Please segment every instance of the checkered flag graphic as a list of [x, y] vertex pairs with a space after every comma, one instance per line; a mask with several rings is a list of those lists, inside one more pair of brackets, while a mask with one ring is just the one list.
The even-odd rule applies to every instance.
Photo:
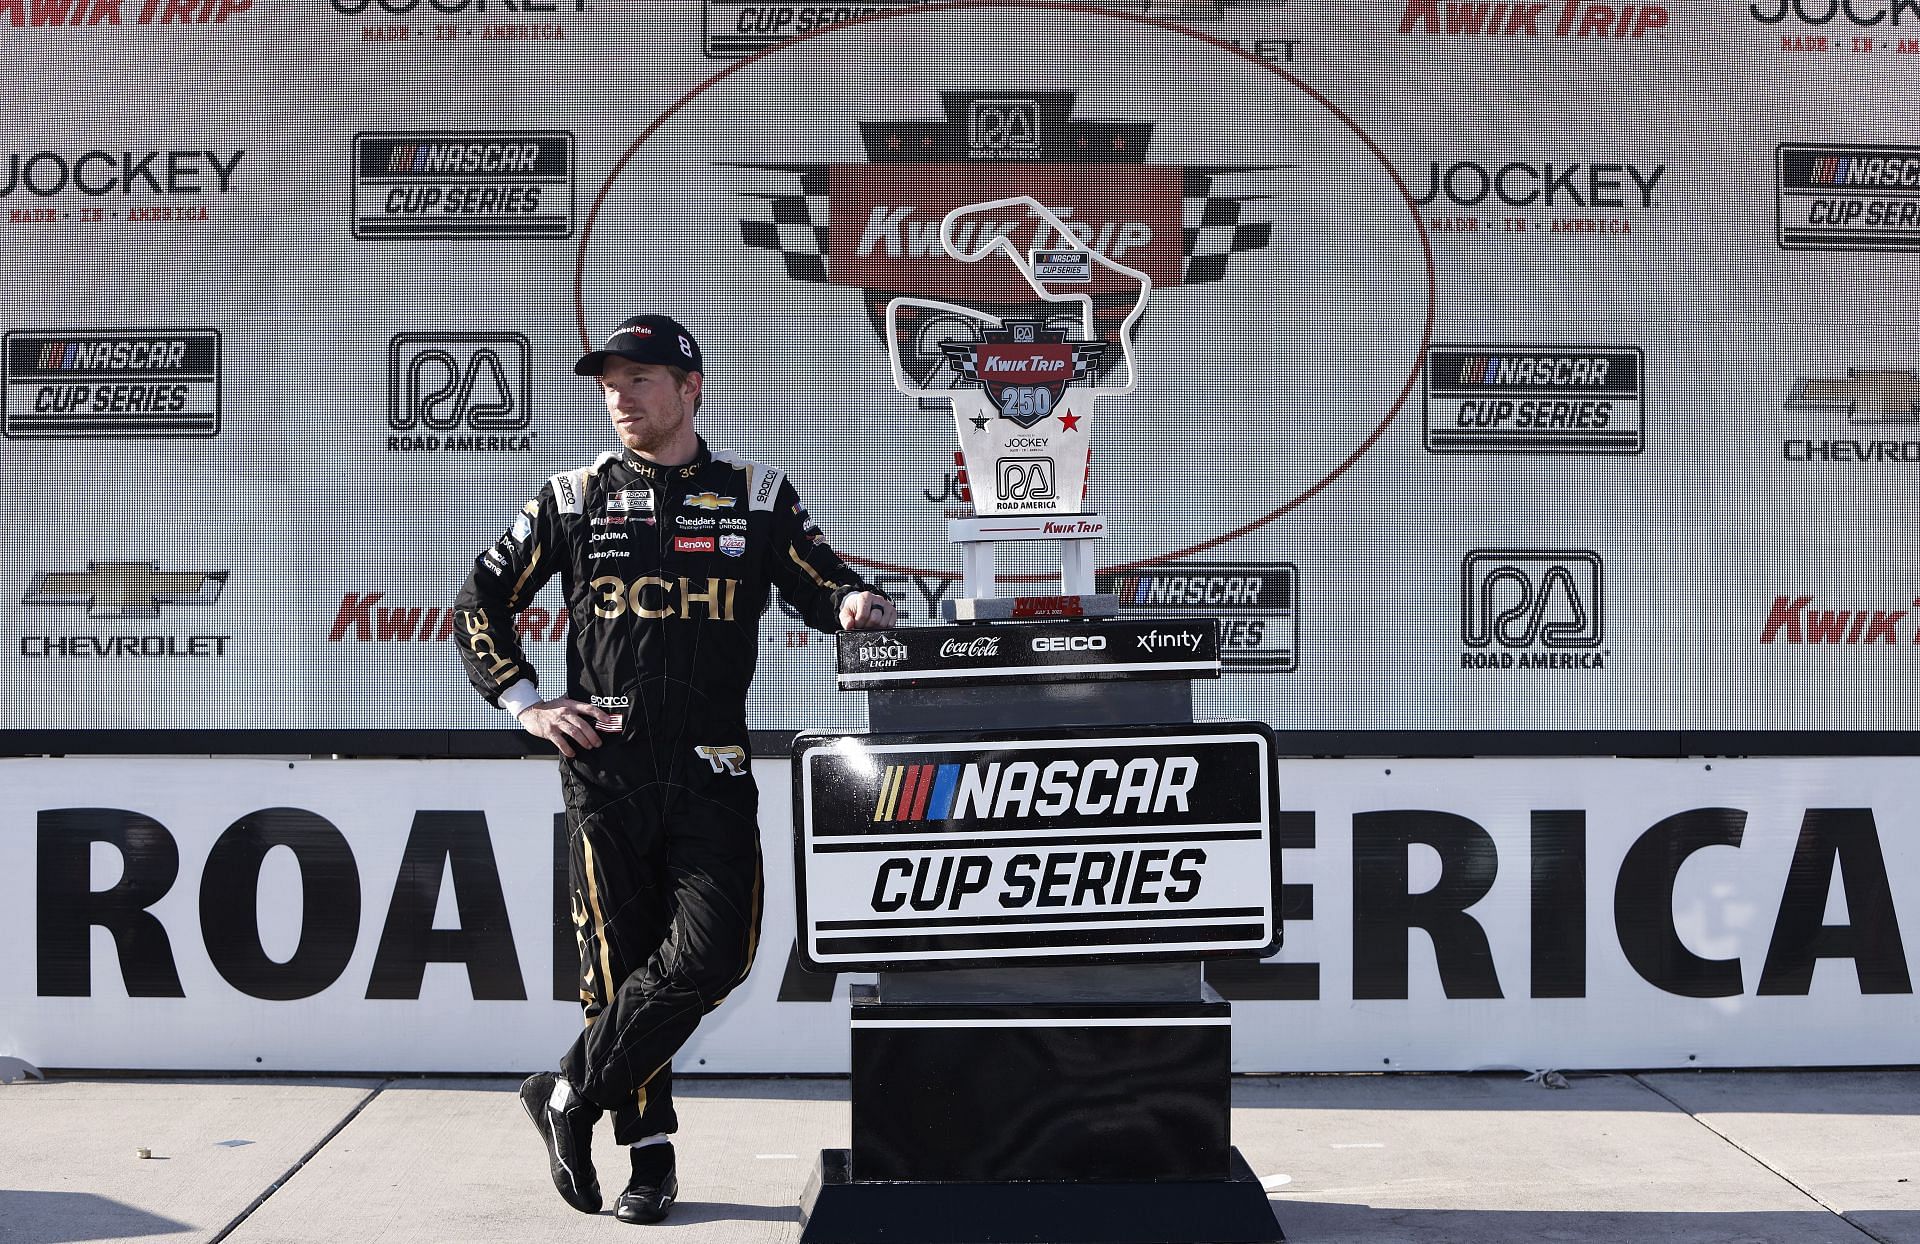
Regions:
[[1184, 264], [1181, 283], [1187, 285], [1221, 281], [1233, 255], [1263, 248], [1271, 243], [1272, 223], [1242, 221], [1242, 205], [1269, 197], [1264, 195], [1226, 195], [1214, 193], [1217, 175], [1253, 171], [1242, 169], [1204, 169], [1187, 167], [1183, 180], [1183, 248]]
[[757, 169], [781, 175], [788, 184], [774, 190], [747, 193], [744, 197], [754, 204], [753, 215], [740, 221], [742, 242], [749, 247], [778, 253], [791, 280], [825, 284], [828, 280], [829, 217], [827, 165], [753, 165]]

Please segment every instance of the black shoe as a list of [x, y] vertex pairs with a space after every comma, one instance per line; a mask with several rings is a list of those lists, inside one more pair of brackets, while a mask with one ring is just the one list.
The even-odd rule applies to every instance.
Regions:
[[633, 1174], [630, 1183], [616, 1201], [616, 1217], [623, 1222], [641, 1224], [657, 1223], [665, 1218], [676, 1199], [678, 1190], [673, 1147], [669, 1143], [632, 1149]]
[[551, 1100], [559, 1075], [545, 1071], [528, 1078], [521, 1087], [519, 1094], [522, 1105], [536, 1126], [547, 1149], [553, 1183], [567, 1204], [584, 1213], [598, 1213], [603, 1202], [590, 1154], [592, 1130], [602, 1111], [574, 1092], [566, 1110], [552, 1108]]

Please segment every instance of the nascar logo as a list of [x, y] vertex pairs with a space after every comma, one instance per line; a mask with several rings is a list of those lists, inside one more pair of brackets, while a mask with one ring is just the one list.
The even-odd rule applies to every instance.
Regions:
[[1083, 815], [1156, 815], [1172, 811], [1188, 813], [1188, 797], [1199, 774], [1199, 761], [1191, 754], [1162, 757], [1140, 756], [1124, 762], [1103, 757], [1085, 761], [1058, 759], [1043, 764], [1033, 761], [893, 765], [886, 768], [872, 815], [874, 823], [1043, 817], [1073, 813]]

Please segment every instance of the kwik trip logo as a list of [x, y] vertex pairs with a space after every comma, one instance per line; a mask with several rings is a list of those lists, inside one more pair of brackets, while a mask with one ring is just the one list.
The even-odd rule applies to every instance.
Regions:
[[363, 133], [354, 137], [353, 234], [361, 239], [563, 239], [572, 237], [575, 225], [573, 135], [558, 131], [429, 131], [400, 133]]
[[1839, 645], [1920, 645], [1920, 628], [1907, 619], [1920, 607], [1920, 597], [1914, 598], [1906, 608], [1857, 607], [1832, 608], [1812, 594], [1776, 595], [1768, 608], [1758, 640], [1762, 646]]
[[1776, 149], [1778, 245], [1785, 249], [1920, 250], [1920, 147], [1782, 144]]
[[1792, 412], [1811, 412], [1844, 418], [1847, 424], [1865, 434], [1852, 437], [1795, 437], [1782, 440], [1782, 457], [1788, 461], [1822, 465], [1841, 463], [1920, 464], [1920, 372], [1910, 369], [1849, 368], [1844, 376], [1798, 378], [1784, 408]]
[[1172, 563], [1122, 572], [1101, 572], [1096, 575], [1096, 592], [1117, 595], [1122, 617], [1213, 617], [1219, 619], [1219, 649], [1223, 669], [1288, 673], [1296, 669], [1298, 657], [1297, 567], [1290, 563]]
[[1604, 670], [1603, 562], [1591, 551], [1477, 550], [1467, 554], [1461, 565], [1461, 669]]
[[455, 453], [526, 452], [533, 447], [530, 431], [531, 349], [526, 336], [513, 332], [464, 334], [416, 333], [395, 335], [389, 346], [389, 394], [386, 447], [389, 452]]
[[219, 431], [221, 404], [221, 341], [212, 329], [79, 330], [7, 332], [0, 347], [4, 352], [0, 424], [9, 438], [131, 438], [213, 436]]
[[[998, 236], [1023, 251], [1086, 248], [1145, 272], [1158, 290], [1221, 281], [1237, 257], [1270, 245], [1273, 223], [1254, 218], [1274, 191], [1272, 167], [1151, 164], [1152, 122], [1074, 119], [1076, 92], [941, 91], [939, 116], [886, 118], [859, 122], [865, 162], [748, 164], [764, 183], [741, 195], [750, 214], [740, 225], [743, 244], [777, 257], [790, 280], [859, 288], [875, 333], [884, 333], [886, 304], [900, 293], [957, 303], [998, 317], [1052, 323], [1060, 308], [1037, 299], [1012, 265], [955, 263], [939, 244], [939, 223], [951, 209], [1023, 193], [1050, 205], [1066, 222], [1071, 236], [1057, 237], [1052, 227], [1022, 212], [965, 219], [954, 230], [955, 245], [974, 251]], [[974, 327], [922, 308], [903, 307], [897, 320], [901, 361], [919, 388], [967, 386], [943, 344]], [[1136, 293], [1132, 280], [1098, 267], [1078, 290], [1093, 298], [1096, 339], [1114, 339]]]
[[1430, 348], [1424, 371], [1424, 440], [1429, 452], [1636, 454], [1644, 448], [1645, 401], [1644, 358], [1638, 347], [1477, 346], [1435, 345]]
[[[84, 570], [43, 571], [34, 575], [20, 603], [28, 608], [79, 608], [89, 621], [114, 622], [159, 619], [164, 608], [212, 606], [219, 601], [230, 578], [230, 571], [163, 571], [158, 563], [139, 561], [90, 561]], [[20, 637], [19, 656], [38, 659], [77, 659], [203, 657], [224, 657], [232, 637], [228, 635], [32, 634]]]
[[253, 8], [252, 0], [0, 0], [0, 21], [15, 28], [38, 27], [190, 25], [225, 24], [233, 17]]
[[763, 51], [783, 41], [856, 18], [917, 7], [927, 0], [871, 0], [865, 3], [794, 4], [790, 3], [744, 3], [739, 0], [702, 0], [703, 49], [708, 58], [737, 58]]
[[1640, 39], [1666, 28], [1670, 12], [1662, 5], [1601, 3], [1597, 0], [1555, 0], [1551, 2], [1521, 3], [1504, 0], [1494, 3], [1453, 0], [1406, 0], [1397, 31], [1401, 34], [1546, 38]]

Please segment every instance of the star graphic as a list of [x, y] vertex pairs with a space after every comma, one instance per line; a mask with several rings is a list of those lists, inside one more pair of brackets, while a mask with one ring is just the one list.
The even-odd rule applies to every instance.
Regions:
[[1080, 415], [1063, 413], [1058, 416], [1061, 421], [1063, 431], [1077, 430], [1077, 425]]
[[989, 422], [988, 418], [984, 416], [975, 416], [970, 418], [976, 430], [985, 430]]

